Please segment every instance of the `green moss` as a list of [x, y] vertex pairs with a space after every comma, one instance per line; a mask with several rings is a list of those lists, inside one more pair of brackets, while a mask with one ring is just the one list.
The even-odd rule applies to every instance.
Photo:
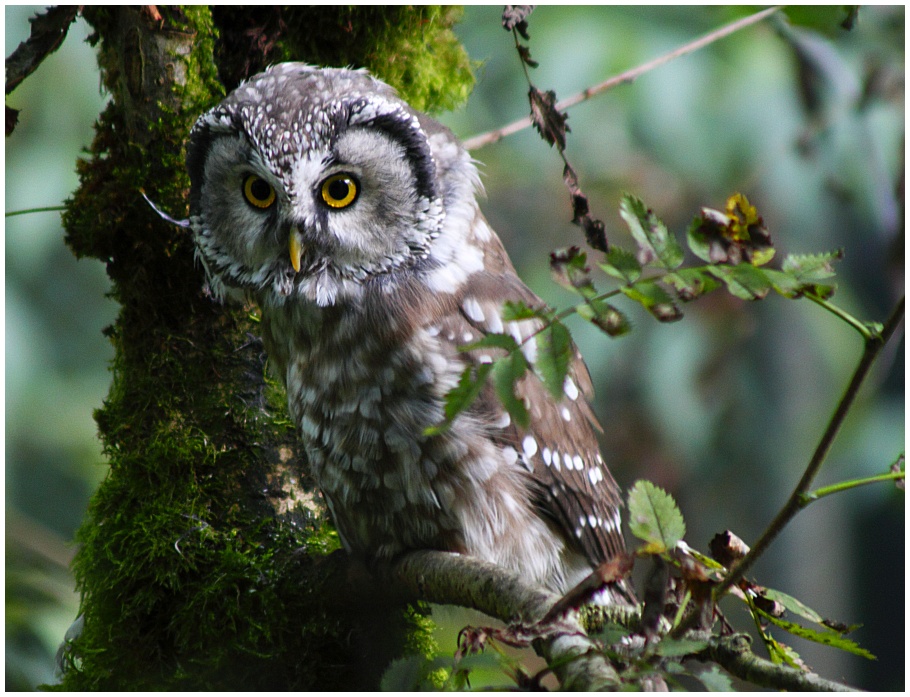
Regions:
[[474, 83], [471, 61], [451, 30], [462, 14], [461, 7], [445, 6], [295, 6], [284, 9], [282, 18], [287, 27], [279, 39], [280, 55], [275, 60], [304, 60], [312, 64], [336, 67], [364, 67], [399, 91], [400, 95], [418, 110], [434, 112], [455, 108], [467, 100]]

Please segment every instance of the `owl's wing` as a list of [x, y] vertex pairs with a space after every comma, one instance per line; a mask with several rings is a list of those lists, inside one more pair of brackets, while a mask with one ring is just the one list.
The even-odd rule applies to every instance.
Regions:
[[[528, 373], [516, 383], [516, 395], [526, 403], [531, 423], [525, 428], [514, 423], [501, 405], [492, 386], [487, 384], [470, 411], [489, 427], [489, 438], [503, 449], [506, 459], [518, 463], [527, 470], [540, 513], [555, 523], [571, 546], [575, 546], [595, 565], [607, 560], [625, 549], [620, 522], [620, 492], [599, 451], [595, 430], [600, 428], [587, 401], [593, 391], [587, 369], [575, 345], [561, 399], [555, 399], [535, 375]], [[506, 261], [499, 269], [485, 270], [472, 274], [457, 297], [457, 305], [434, 322], [439, 339], [450, 343], [451, 355], [475, 364], [489, 363], [504, 351], [496, 349], [479, 349], [459, 353], [457, 347], [477, 341], [483, 334], [507, 333], [520, 342], [536, 333], [543, 325], [539, 319], [503, 322], [501, 314], [504, 301], [521, 301], [530, 307], [543, 307], [543, 302], [523, 284]], [[532, 361], [537, 345], [532, 338], [522, 349]]]

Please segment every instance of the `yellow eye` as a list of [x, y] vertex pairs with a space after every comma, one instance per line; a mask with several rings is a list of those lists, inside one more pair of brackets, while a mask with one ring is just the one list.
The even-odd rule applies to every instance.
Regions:
[[266, 209], [272, 206], [276, 199], [276, 193], [273, 187], [264, 179], [254, 174], [250, 174], [245, 177], [242, 187], [243, 196], [248, 203], [258, 209]]
[[329, 176], [322, 184], [320, 191], [321, 197], [325, 204], [332, 208], [339, 209], [348, 207], [357, 199], [359, 192], [359, 185], [357, 180], [353, 175], [346, 173], [340, 173]]

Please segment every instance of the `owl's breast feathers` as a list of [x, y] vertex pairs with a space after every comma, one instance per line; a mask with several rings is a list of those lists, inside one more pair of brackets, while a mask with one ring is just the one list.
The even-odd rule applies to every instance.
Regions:
[[[468, 233], [417, 272], [366, 285], [358, 299], [324, 308], [308, 302], [262, 301], [264, 340], [271, 359], [286, 382], [290, 410], [305, 443], [310, 464], [347, 548], [367, 556], [388, 557], [408, 549], [439, 549], [468, 553], [525, 573], [530, 579], [564, 592], [597, 565], [625, 548], [620, 529], [618, 489], [600, 454], [594, 431], [597, 425], [586, 399], [591, 390], [589, 375], [577, 351], [566, 379], [563, 399], [555, 400], [534, 375], [527, 374], [515, 385], [531, 416], [527, 429], [513, 423], [488, 384], [472, 407], [440, 435], [424, 436], [425, 429], [442, 421], [445, 394], [456, 385], [465, 365], [487, 363], [503, 353], [497, 349], [458, 350], [488, 333], [507, 333], [521, 343], [542, 328], [539, 319], [504, 322], [500, 314], [507, 299], [538, 307], [543, 303], [519, 280], [500, 242], [475, 206]], [[532, 337], [521, 349], [532, 359], [536, 344]]]

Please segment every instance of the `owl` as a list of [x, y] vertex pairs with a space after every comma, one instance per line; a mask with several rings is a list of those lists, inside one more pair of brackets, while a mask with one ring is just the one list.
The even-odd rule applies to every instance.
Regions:
[[[271, 363], [286, 387], [289, 412], [299, 432], [313, 474], [347, 551], [368, 559], [388, 560], [408, 550], [440, 550], [470, 555], [518, 572], [524, 579], [562, 594], [623, 549], [619, 490], [597, 447], [595, 418], [587, 401], [593, 387], [577, 350], [558, 400], [529, 372], [516, 384], [516, 393], [531, 414], [527, 428], [514, 422], [487, 385], [469, 410], [459, 415], [447, 430], [429, 436], [426, 429], [443, 421], [445, 398], [467, 366], [493, 362], [499, 349], [460, 350], [488, 334], [508, 334], [521, 343], [542, 329], [541, 319], [502, 320], [503, 303], [511, 300], [542, 308], [543, 303], [518, 277], [503, 246], [477, 206], [481, 187], [474, 161], [448, 128], [410, 107], [390, 87], [361, 70], [315, 68], [301, 63], [284, 63], [250, 79], [196, 121], [188, 143], [187, 162], [191, 179], [190, 220], [197, 252], [214, 295], [239, 292], [260, 306], [262, 338]], [[536, 345], [532, 339], [521, 346], [532, 364]]]

